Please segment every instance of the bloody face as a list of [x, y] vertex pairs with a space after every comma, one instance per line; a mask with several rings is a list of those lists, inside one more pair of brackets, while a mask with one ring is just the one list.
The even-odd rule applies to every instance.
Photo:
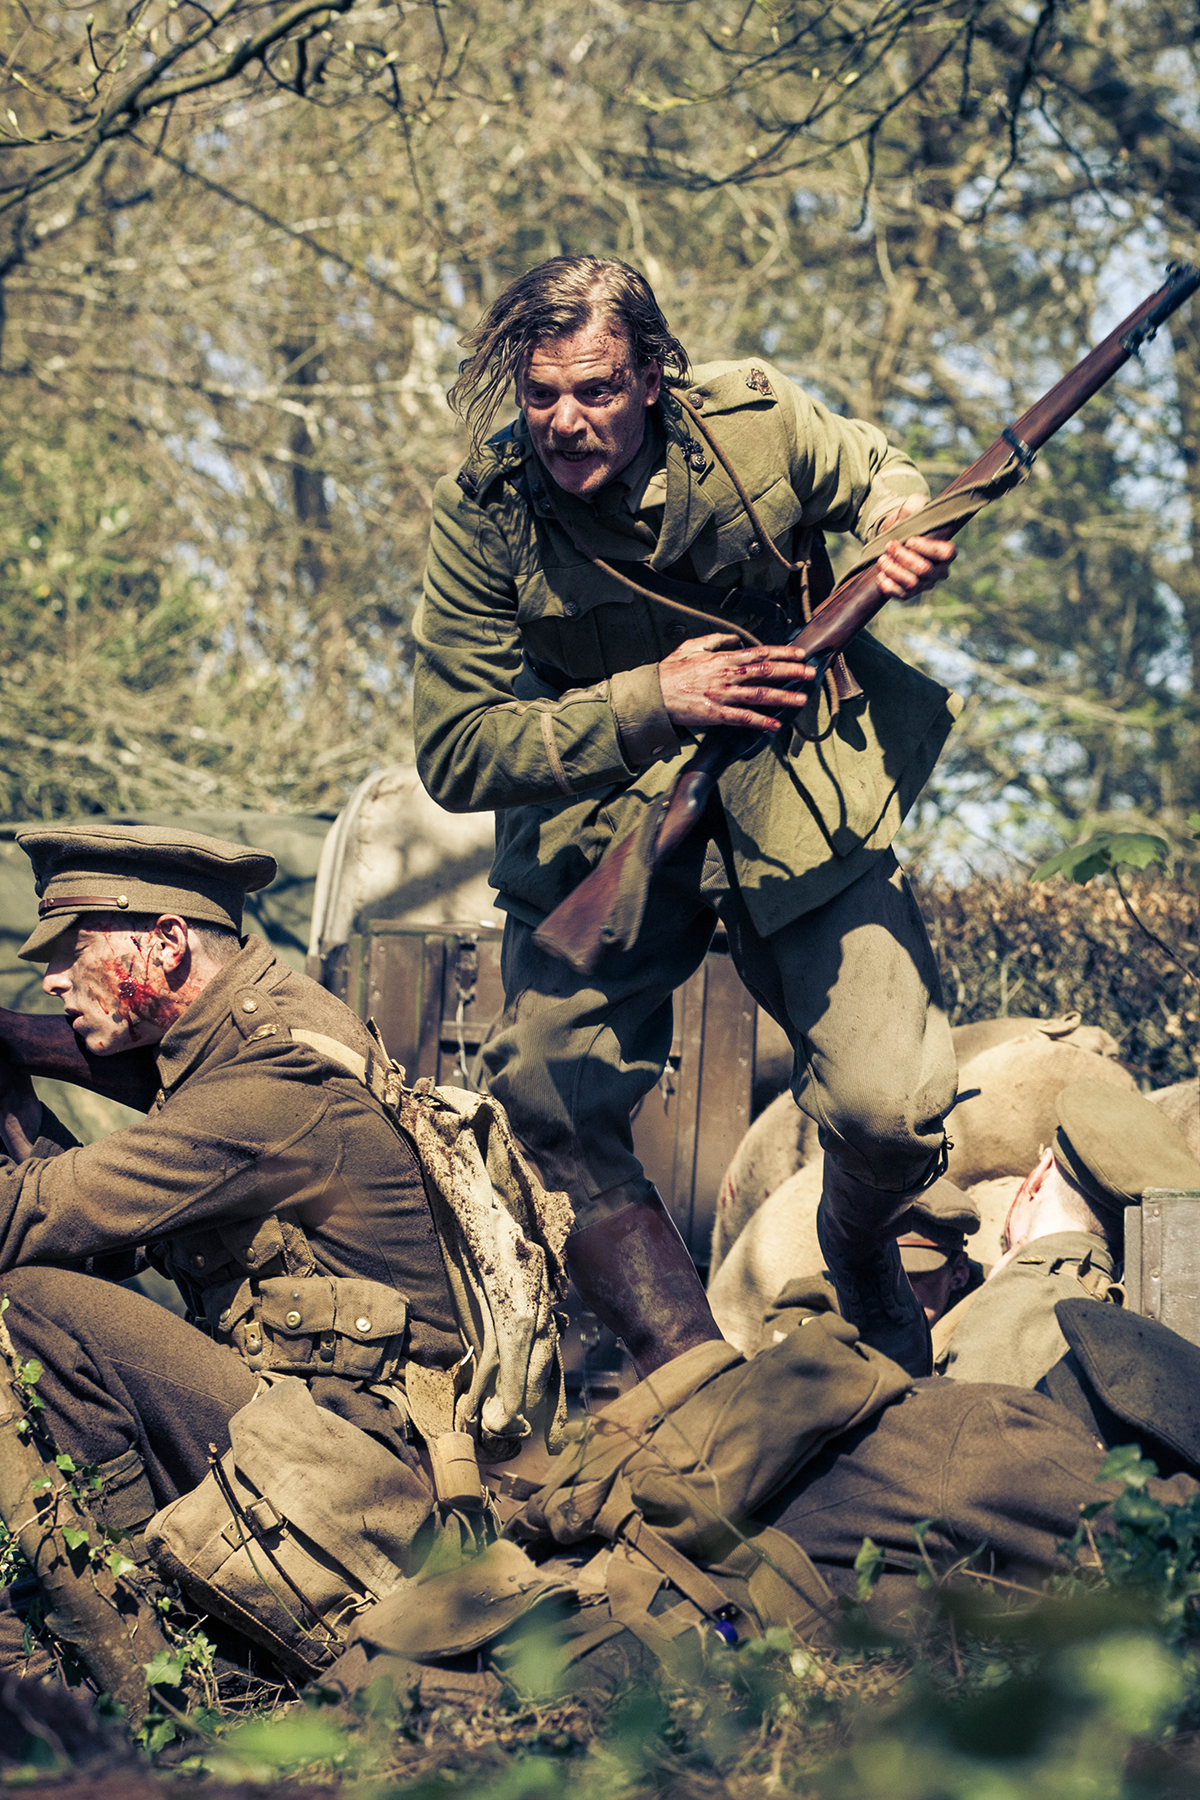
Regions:
[[90, 1053], [106, 1055], [158, 1042], [194, 996], [177, 983], [172, 983], [164, 966], [164, 944], [156, 930], [94, 929], [81, 924], [63, 933], [53, 945], [42, 985], [44, 992], [61, 999], [72, 1027]]
[[581, 497], [591, 496], [634, 461], [644, 437], [647, 408], [657, 400], [661, 382], [661, 366], [653, 360], [636, 370], [628, 339], [602, 319], [596, 318], [573, 335], [543, 342], [531, 352], [520, 383], [518, 398], [538, 457], [559, 487]]

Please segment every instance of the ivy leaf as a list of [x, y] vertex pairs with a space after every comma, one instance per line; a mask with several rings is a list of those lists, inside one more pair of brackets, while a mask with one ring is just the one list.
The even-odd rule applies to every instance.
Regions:
[[90, 1541], [87, 1529], [83, 1527], [64, 1525], [61, 1532], [68, 1549], [73, 1551], [89, 1545]]
[[1200, 839], [1200, 813], [1189, 813], [1186, 821], [1187, 827], [1192, 833], [1194, 838]]
[[120, 1579], [127, 1575], [136, 1571], [137, 1565], [125, 1555], [118, 1551], [114, 1551], [109, 1554], [107, 1561], [109, 1569], [114, 1578]]
[[180, 1686], [186, 1670], [188, 1659], [185, 1652], [166, 1650], [158, 1653], [144, 1668], [145, 1678], [147, 1686], [164, 1685], [170, 1687]]
[[71, 1456], [66, 1453], [59, 1453], [55, 1458], [55, 1465], [65, 1474], [76, 1473], [76, 1466]]
[[1144, 1459], [1140, 1447], [1134, 1443], [1113, 1448], [1105, 1459], [1096, 1477], [1097, 1482], [1124, 1480], [1129, 1488], [1142, 1488], [1157, 1471], [1156, 1465]]
[[858, 1581], [858, 1600], [864, 1602], [869, 1599], [883, 1571], [884, 1559], [883, 1552], [869, 1537], [865, 1537], [855, 1560], [854, 1566]]
[[1058, 872], [1079, 885], [1084, 885], [1094, 876], [1124, 866], [1140, 870], [1155, 862], [1166, 867], [1171, 849], [1165, 840], [1147, 833], [1124, 833], [1100, 832], [1078, 845], [1067, 848], [1043, 862], [1030, 877], [1031, 881], [1045, 881]]

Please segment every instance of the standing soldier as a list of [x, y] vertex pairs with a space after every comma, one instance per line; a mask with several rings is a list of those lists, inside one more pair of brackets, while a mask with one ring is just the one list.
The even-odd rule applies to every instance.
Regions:
[[[549, 1186], [569, 1192], [577, 1213], [567, 1261], [584, 1299], [624, 1339], [642, 1375], [718, 1332], [684, 1246], [633, 1153], [629, 1114], [662, 1074], [671, 1039], [671, 992], [701, 964], [719, 916], [744, 983], [790, 1035], [796, 1100], [817, 1121], [826, 1155], [820, 1241], [844, 1310], [868, 1340], [917, 1374], [929, 1370], [929, 1333], [894, 1246], [912, 1199], [941, 1173], [956, 1070], [932, 952], [890, 841], [928, 776], [954, 719], [955, 697], [861, 634], [814, 697], [783, 688], [813, 673], [783, 641], [830, 587], [823, 528], [876, 538], [925, 505], [927, 485], [876, 426], [832, 414], [761, 359], [690, 367], [644, 279], [624, 263], [579, 256], [550, 259], [510, 284], [466, 342], [471, 351], [449, 396], [473, 431], [469, 460], [436, 488], [424, 603], [418, 616], [415, 721], [418, 767], [432, 796], [453, 811], [498, 810], [495, 883], [508, 916], [502, 957], [507, 1009], [485, 1057], [490, 1085]], [[534, 944], [536, 926], [672, 784], [697, 731], [749, 725], [773, 735], [769, 747], [732, 765], [705, 825], [658, 873], [635, 947], [606, 952], [593, 975], [577, 976]], [[950, 544], [918, 537], [889, 546], [877, 565], [886, 593], [915, 595], [948, 574]], [[511, 383], [520, 409], [515, 424], [482, 441]]]

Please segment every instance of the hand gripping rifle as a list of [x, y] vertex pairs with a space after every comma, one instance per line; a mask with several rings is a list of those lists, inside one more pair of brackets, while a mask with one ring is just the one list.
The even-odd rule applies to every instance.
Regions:
[[[669, 794], [649, 807], [643, 819], [542, 922], [534, 941], [584, 974], [592, 970], [605, 947], [629, 948], [637, 936], [653, 871], [696, 827], [722, 774], [737, 760], [762, 748], [774, 734], [748, 729], [718, 727], [706, 733]], [[949, 540], [984, 506], [1025, 479], [1037, 451], [1111, 378], [1200, 285], [1200, 269], [1179, 263], [1169, 265], [1166, 282], [1002, 434], [924, 510], [903, 521], [903, 536], [927, 536]], [[812, 683], [787, 683], [791, 689], [817, 688], [832, 661], [890, 598], [880, 588], [875, 564], [893, 534], [884, 533], [790, 641], [816, 669]]]

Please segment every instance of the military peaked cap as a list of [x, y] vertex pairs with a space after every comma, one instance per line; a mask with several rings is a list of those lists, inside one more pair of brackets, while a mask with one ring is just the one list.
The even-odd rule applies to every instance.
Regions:
[[1111, 1448], [1134, 1439], [1158, 1462], [1161, 1474], [1181, 1466], [1200, 1475], [1200, 1349], [1159, 1322], [1093, 1299], [1073, 1298], [1057, 1302], [1054, 1314], [1070, 1349], [1038, 1384], [1038, 1390], [1060, 1402]]
[[1104, 1217], [1122, 1216], [1125, 1206], [1139, 1204], [1146, 1189], [1200, 1189], [1200, 1167], [1179, 1130], [1158, 1107], [1139, 1094], [1089, 1079], [1066, 1085], [1056, 1100], [1058, 1127], [1052, 1144], [1056, 1162]]
[[903, 1267], [909, 1274], [928, 1273], [942, 1267], [966, 1247], [966, 1236], [980, 1230], [980, 1215], [975, 1202], [949, 1179], [944, 1176], [923, 1192], [910, 1209], [908, 1230], [898, 1240]]
[[90, 913], [175, 914], [193, 922], [221, 926], [240, 933], [245, 894], [265, 887], [277, 874], [275, 858], [249, 846], [165, 827], [98, 823], [84, 827], [48, 827], [19, 832], [16, 840], [31, 858], [39, 902], [39, 923], [17, 954], [31, 962], [47, 962], [54, 940]]

